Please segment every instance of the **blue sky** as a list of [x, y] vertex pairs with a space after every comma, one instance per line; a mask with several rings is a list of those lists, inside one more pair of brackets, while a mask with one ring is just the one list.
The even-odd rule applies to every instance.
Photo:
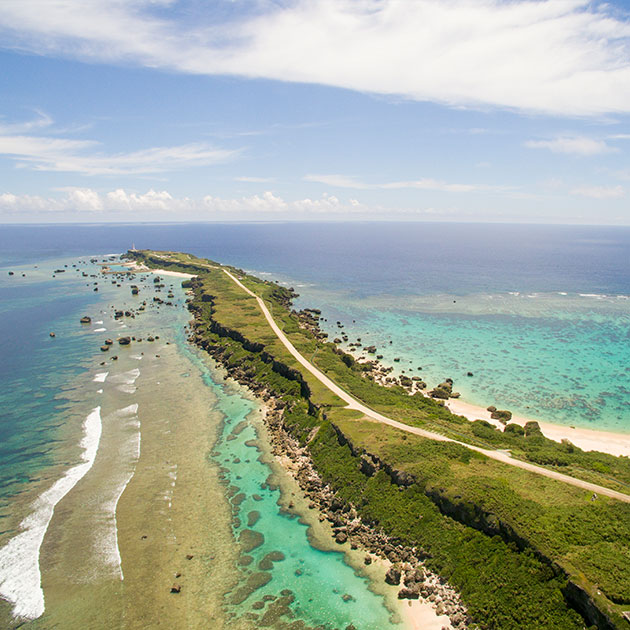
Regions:
[[416, 220], [611, 224], [630, 225], [630, 7], [622, 2], [602, 4], [576, 1], [398, 0], [3, 0], [0, 8], [0, 222], [246, 220]]

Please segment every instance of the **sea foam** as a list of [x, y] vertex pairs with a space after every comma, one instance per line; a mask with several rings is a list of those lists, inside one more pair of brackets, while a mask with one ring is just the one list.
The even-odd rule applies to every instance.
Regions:
[[108, 375], [108, 372], [104, 372], [100, 373], [97, 373], [93, 379], [93, 382], [101, 382], [99, 383], [105, 382], [106, 379]]
[[20, 533], [11, 539], [0, 551], [0, 596], [12, 604], [14, 617], [22, 619], [34, 619], [40, 617], [45, 610], [44, 595], [41, 585], [41, 575], [39, 563], [40, 548], [46, 531], [54, 513], [55, 506], [92, 467], [98, 450], [102, 429], [100, 406], [92, 410], [83, 423], [84, 434], [80, 442], [82, 463], [71, 468], [47, 490], [38, 497], [32, 505], [33, 511], [19, 525]]
[[134, 383], [140, 374], [140, 370], [136, 368], [112, 377], [111, 382], [118, 384], [117, 389], [120, 391], [131, 394], [135, 393], [136, 389]]
[[131, 480], [135, 472], [135, 468], [140, 456], [141, 440], [140, 423], [137, 416], [138, 406], [137, 403], [118, 410], [114, 414], [118, 421], [124, 424], [127, 433], [127, 437], [118, 449], [118, 455], [121, 460], [121, 466], [114, 478], [113, 483], [107, 491], [111, 493], [103, 505], [104, 517], [101, 521], [106, 529], [99, 541], [97, 551], [111, 571], [114, 578], [124, 579], [122, 564], [118, 543], [118, 536], [116, 512], [118, 503], [128, 484]]

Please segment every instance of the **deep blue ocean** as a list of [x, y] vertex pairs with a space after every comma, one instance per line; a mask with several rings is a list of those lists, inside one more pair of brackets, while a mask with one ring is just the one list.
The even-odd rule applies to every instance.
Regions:
[[489, 292], [562, 292], [630, 295], [630, 227], [617, 227], [423, 223], [262, 223], [258, 224], [190, 224], [1, 226], [0, 231], [0, 266], [45, 258], [125, 251], [134, 244], [139, 249], [182, 250], [248, 269], [261, 269], [327, 288], [348, 289], [361, 298], [385, 293], [394, 295], [469, 294]]

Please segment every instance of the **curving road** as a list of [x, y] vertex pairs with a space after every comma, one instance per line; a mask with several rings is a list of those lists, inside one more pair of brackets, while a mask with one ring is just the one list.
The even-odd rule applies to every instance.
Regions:
[[553, 479], [561, 481], [588, 491], [626, 502], [630, 504], [630, 496], [620, 492], [526, 462], [514, 459], [507, 452], [485, 449], [461, 442], [430, 431], [407, 425], [383, 415], [369, 408], [350, 395], [300, 354], [276, 323], [263, 300], [241, 283], [239, 279], [227, 270], [222, 270], [246, 293], [255, 298], [268, 323], [278, 338], [297, 361], [330, 390], [347, 403], [347, 408], [359, 411], [366, 416], [379, 422], [410, 433], [434, 440], [452, 442], [483, 454], [492, 459]]

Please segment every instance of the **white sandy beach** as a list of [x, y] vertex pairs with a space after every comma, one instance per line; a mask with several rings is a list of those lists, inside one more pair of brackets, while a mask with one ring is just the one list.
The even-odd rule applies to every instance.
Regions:
[[186, 273], [169, 270], [161, 269], [151, 269], [134, 261], [130, 261], [122, 263], [124, 266], [128, 267], [131, 271], [139, 273], [153, 273], [160, 275], [175, 277], [186, 279], [190, 279], [196, 276], [195, 275]]
[[[523, 426], [528, 422], [534, 420], [539, 423], [541, 430], [545, 436], [559, 442], [563, 439], [567, 439], [576, 446], [586, 451], [594, 450], [611, 454], [617, 456], [625, 456], [630, 457], [630, 434], [616, 433], [554, 424], [536, 419], [514, 415], [510, 421]], [[482, 419], [502, 429], [504, 425], [490, 417], [490, 412], [483, 408], [458, 399], [451, 399], [445, 404], [453, 413], [464, 416], [470, 420]]]

